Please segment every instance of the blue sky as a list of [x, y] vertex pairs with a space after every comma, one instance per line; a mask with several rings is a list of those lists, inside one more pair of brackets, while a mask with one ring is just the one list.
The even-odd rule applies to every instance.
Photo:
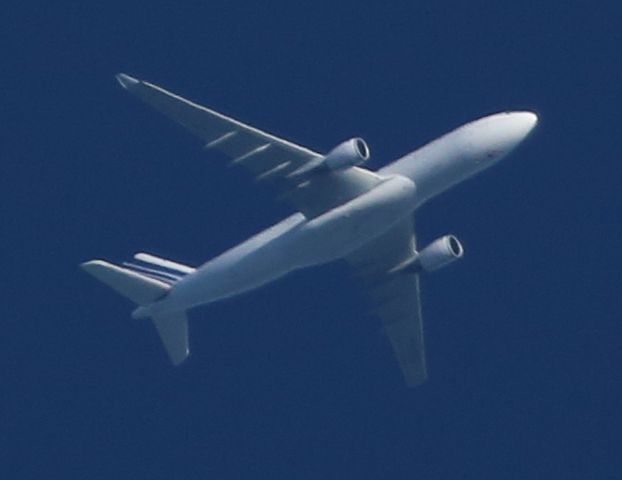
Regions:
[[[519, 2], [333, 2], [329, 3], [155, 2], [113, 2], [12, 3], [3, 9], [2, 144], [1, 203], [5, 276], [1, 413], [3, 477], [20, 478], [414, 478], [431, 479], [620, 478], [622, 327], [618, 306], [620, 275], [620, 85], [620, 9], [615, 2], [549, 2], [533, 6]], [[290, 213], [242, 173], [228, 169], [200, 150], [200, 143], [123, 92], [113, 79], [119, 70], [146, 79], [278, 135], [324, 152], [355, 134], [367, 139], [375, 169], [462, 123], [495, 111], [530, 108], [541, 116], [537, 132], [505, 162], [427, 205], [416, 217], [422, 243], [448, 232], [458, 234], [467, 249], [464, 261], [422, 280], [430, 379], [421, 389], [407, 390], [366, 300], [340, 264], [300, 273], [239, 299], [195, 310], [191, 315], [193, 356], [182, 368], [171, 368], [151, 326], [128, 318], [131, 305], [78, 271], [78, 263], [97, 256], [119, 261], [142, 249], [196, 265]]]

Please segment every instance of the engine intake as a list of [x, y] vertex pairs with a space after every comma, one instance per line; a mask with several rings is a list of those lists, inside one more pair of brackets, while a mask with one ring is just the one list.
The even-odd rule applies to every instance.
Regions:
[[462, 246], [458, 239], [452, 235], [447, 235], [436, 240], [419, 252], [394, 267], [388, 271], [389, 274], [408, 273], [414, 273], [422, 271], [434, 271], [446, 266], [463, 256], [464, 251]]
[[323, 164], [330, 170], [335, 171], [359, 165], [367, 161], [370, 157], [370, 150], [364, 139], [356, 137], [346, 141], [334, 148], [324, 157]]
[[458, 239], [453, 235], [447, 235], [436, 240], [419, 252], [417, 258], [417, 262], [424, 271], [435, 271], [448, 265], [463, 256], [464, 250]]

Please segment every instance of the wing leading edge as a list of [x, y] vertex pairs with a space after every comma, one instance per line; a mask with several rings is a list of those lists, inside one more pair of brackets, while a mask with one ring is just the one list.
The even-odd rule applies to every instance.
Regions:
[[423, 325], [421, 311], [418, 274], [387, 273], [396, 265], [411, 257], [416, 251], [416, 244], [413, 219], [409, 217], [392, 227], [388, 232], [352, 254], [346, 260], [356, 269], [358, 274], [367, 285], [376, 306], [375, 312], [382, 320], [385, 333], [389, 339], [407, 385], [412, 387], [422, 384], [427, 378]]
[[206, 149], [219, 151], [231, 159], [230, 165], [243, 167], [249, 170], [258, 182], [268, 181], [274, 183], [280, 192], [280, 196], [299, 210], [308, 218], [313, 218], [369, 190], [380, 183], [380, 178], [370, 171], [356, 167], [301, 179], [287, 176], [308, 163], [321, 159], [322, 155], [306, 148], [267, 133], [183, 98], [153, 84], [120, 73], [116, 78], [124, 88], [139, 98], [186, 128], [204, 141]]

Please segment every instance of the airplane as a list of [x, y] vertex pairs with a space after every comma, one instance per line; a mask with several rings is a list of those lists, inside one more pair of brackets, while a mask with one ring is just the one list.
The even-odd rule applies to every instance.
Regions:
[[420, 275], [446, 266], [463, 257], [463, 246], [454, 235], [443, 235], [424, 248], [418, 249], [414, 229], [414, 212], [432, 198], [479, 172], [493, 166], [522, 142], [538, 123], [537, 115], [528, 111], [516, 111], [493, 114], [464, 125], [373, 172], [363, 167], [370, 157], [370, 149], [362, 138], [348, 139], [324, 155], [277, 137], [183, 98], [151, 83], [120, 73], [115, 77], [123, 88], [188, 129], [202, 140], [206, 149], [217, 151], [230, 159], [230, 165], [248, 169], [257, 182], [272, 184], [281, 199], [293, 207], [296, 213], [196, 268], [143, 252], [134, 255], [134, 261], [118, 265], [102, 260], [91, 260], [80, 265], [84, 270], [136, 304], [132, 317], [138, 319], [151, 318], [172, 364], [180, 364], [190, 355], [187, 310], [197, 306], [233, 297], [274, 281], [295, 270], [344, 259], [370, 292], [407, 386], [421, 385], [427, 377], [419, 287]]

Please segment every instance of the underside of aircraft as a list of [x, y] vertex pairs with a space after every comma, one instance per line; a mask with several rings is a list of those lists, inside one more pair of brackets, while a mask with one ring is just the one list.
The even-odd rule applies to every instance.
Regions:
[[126, 90], [183, 126], [202, 140], [205, 149], [219, 151], [230, 159], [230, 165], [245, 168], [257, 182], [269, 182], [274, 185], [280, 199], [288, 203], [298, 212], [196, 268], [142, 252], [135, 255], [133, 261], [118, 265], [102, 260], [93, 260], [82, 264], [83, 269], [135, 303], [134, 318], [151, 318], [173, 364], [181, 364], [189, 354], [187, 309], [238, 295], [275, 280], [294, 270], [343, 259], [353, 268], [370, 293], [407, 385], [415, 386], [425, 382], [427, 375], [419, 287], [421, 273], [440, 269], [463, 256], [463, 247], [454, 235], [445, 235], [424, 248], [418, 248], [414, 231], [414, 211], [433, 197], [500, 160], [518, 145], [537, 124], [537, 116], [530, 112], [506, 112], [485, 117], [465, 125], [374, 172], [362, 167], [370, 156], [370, 149], [362, 138], [346, 140], [325, 155], [274, 136], [192, 102], [152, 84], [120, 73], [116, 78]]

